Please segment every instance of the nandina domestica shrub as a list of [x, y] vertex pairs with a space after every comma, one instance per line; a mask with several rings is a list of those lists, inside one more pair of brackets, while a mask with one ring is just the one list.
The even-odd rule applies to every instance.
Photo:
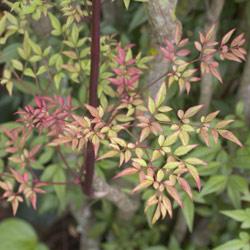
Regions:
[[[178, 85], [180, 95], [190, 94], [193, 85], [198, 84], [203, 76], [209, 74], [222, 83], [219, 67], [219, 63], [225, 60], [241, 62], [245, 59], [246, 52], [243, 47], [245, 40], [243, 33], [235, 36], [235, 29], [231, 30], [219, 41], [214, 40], [214, 25], [207, 32], [199, 34], [199, 40], [190, 42], [187, 38], [182, 38], [181, 29], [177, 24], [174, 39], [166, 38], [159, 52], [170, 66], [164, 75], [152, 82], [145, 81], [151, 56], [133, 55], [133, 44], [123, 45], [112, 37], [100, 36], [100, 1], [96, 0], [86, 5], [84, 9], [70, 4], [65, 0], [59, 3], [35, 2], [29, 4], [18, 2], [5, 1], [11, 10], [5, 12], [0, 22], [0, 44], [6, 46], [11, 39], [18, 39], [13, 57], [5, 65], [1, 82], [7, 89], [10, 95], [16, 95], [15, 89], [34, 97], [32, 101], [16, 112], [17, 118], [16, 123], [1, 127], [1, 137], [5, 147], [5, 166], [1, 175], [0, 186], [3, 192], [3, 196], [12, 206], [15, 215], [19, 205], [26, 200], [35, 208], [37, 207], [37, 195], [46, 195], [48, 186], [54, 187], [59, 199], [63, 200], [66, 186], [74, 185], [80, 188], [87, 197], [94, 199], [96, 195], [93, 186], [96, 164], [110, 158], [117, 164], [117, 173], [114, 178], [133, 175], [137, 177], [137, 184], [132, 192], [151, 191], [145, 206], [145, 211], [153, 210], [152, 223], [173, 214], [173, 203], [183, 206], [182, 197], [185, 192], [192, 200], [195, 186], [200, 190], [201, 184], [198, 168], [207, 164], [204, 160], [188, 155], [204, 144], [208, 146], [222, 138], [242, 146], [241, 141], [226, 127], [234, 121], [218, 119], [219, 110], [197, 118], [202, 105], [197, 105], [184, 109], [175, 109], [168, 104], [168, 91], [174, 85]], [[41, 39], [41, 34], [34, 30], [35, 22], [42, 16], [48, 18], [49, 24], [45, 39]], [[163, 80], [156, 95], [151, 95], [149, 90], [158, 80]], [[92, 29], [91, 38], [88, 37], [88, 23], [82, 25], [83, 20], [90, 20]], [[32, 18], [32, 22], [27, 21]]]

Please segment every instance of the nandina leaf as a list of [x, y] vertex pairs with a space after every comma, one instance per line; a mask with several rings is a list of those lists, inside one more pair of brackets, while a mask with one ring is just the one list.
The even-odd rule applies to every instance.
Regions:
[[241, 147], [243, 146], [241, 142], [239, 140], [231, 131], [225, 130], [217, 130], [220, 135], [224, 138], [229, 140], [235, 143]]
[[154, 224], [158, 221], [161, 215], [160, 205], [158, 203], [158, 205], [155, 211], [154, 215], [152, 219], [152, 222], [150, 223]]
[[204, 121], [206, 122], [210, 122], [216, 118], [220, 111], [216, 111], [214, 112], [213, 112], [209, 114], [206, 116]]
[[112, 150], [104, 154], [97, 158], [97, 161], [109, 158], [111, 158], [117, 155], [118, 153], [118, 151]]
[[150, 133], [151, 132], [149, 127], [145, 127], [147, 128], [143, 128], [143, 130], [141, 132], [140, 138], [140, 142], [144, 141], [149, 135]]
[[163, 168], [168, 169], [174, 169], [180, 165], [180, 162], [174, 161], [173, 162], [169, 162], [165, 164]]
[[172, 218], [173, 215], [171, 202], [170, 201], [167, 197], [163, 195], [162, 198], [162, 203], [165, 207], [168, 212], [169, 216]]
[[200, 159], [192, 157], [188, 158], [184, 161], [192, 165], [207, 165], [207, 163]]
[[215, 128], [217, 129], [221, 129], [232, 123], [234, 120], [223, 120], [225, 121], [221, 121], [216, 124]]
[[192, 232], [193, 228], [194, 218], [195, 210], [193, 201], [188, 198], [189, 197], [184, 197], [183, 204], [184, 202], [184, 206], [182, 210], [184, 217], [188, 227], [189, 231]]
[[153, 114], [155, 112], [156, 108], [154, 101], [150, 96], [148, 99], [148, 108], [151, 114]]
[[207, 128], [201, 128], [200, 131], [200, 135], [202, 139], [203, 139], [207, 146], [211, 145], [210, 144], [209, 135], [207, 131]]
[[161, 153], [159, 150], [154, 150], [152, 155], [151, 160], [152, 162], [156, 160], [161, 157], [162, 154]]
[[190, 186], [187, 181], [183, 178], [180, 177], [179, 179], [178, 177], [178, 181], [183, 190], [187, 193], [191, 200], [192, 198], [192, 191]]
[[163, 146], [169, 146], [173, 144], [177, 141], [178, 136], [178, 132], [174, 133], [168, 136], [165, 140]]
[[87, 104], [85, 104], [85, 106], [90, 113], [93, 117], [99, 117], [99, 113], [97, 109]]
[[133, 167], [128, 167], [130, 168], [126, 168], [112, 178], [114, 179], [119, 178], [125, 176], [134, 174], [138, 172], [139, 171], [138, 169]]
[[200, 53], [202, 50], [202, 46], [198, 41], [195, 41], [194, 45], [195, 43], [195, 47]]
[[166, 97], [166, 87], [165, 82], [163, 82], [157, 94], [155, 99], [155, 103], [156, 107], [160, 107], [160, 106], [164, 101]]
[[236, 29], [235, 28], [231, 30], [227, 33], [225, 33], [227, 34], [223, 36], [221, 43], [223, 45], [227, 43], [230, 39], [232, 35], [235, 31]]
[[145, 212], [146, 211], [147, 211], [149, 207], [150, 207], [158, 203], [158, 198], [155, 194], [151, 196], [146, 202]]
[[165, 175], [163, 170], [161, 169], [159, 170], [158, 171], [156, 177], [157, 182], [161, 182], [163, 179]]
[[197, 170], [195, 167], [189, 164], [187, 164], [187, 167], [189, 172], [194, 179], [196, 183], [198, 189], [200, 190], [201, 188], [201, 183], [198, 171]]
[[157, 120], [161, 122], [169, 122], [170, 120], [170, 119], [167, 115], [160, 113], [153, 116], [157, 119], [155, 120]]
[[192, 107], [188, 109], [185, 113], [183, 118], [185, 119], [190, 118], [194, 116], [196, 114], [202, 109], [203, 105], [198, 105], [193, 107]]
[[148, 180], [146, 179], [144, 180], [132, 190], [133, 193], [139, 191], [148, 187], [152, 185], [153, 183], [153, 181], [152, 180]]
[[180, 206], [181, 206], [182, 208], [183, 204], [181, 200], [180, 196], [175, 187], [174, 187], [167, 185], [166, 184], [166, 189], [167, 191], [170, 195], [179, 205]]
[[177, 148], [174, 152], [175, 155], [180, 156], [187, 154], [189, 152], [196, 147], [197, 147], [197, 144], [192, 144], [194, 145], [181, 146]]

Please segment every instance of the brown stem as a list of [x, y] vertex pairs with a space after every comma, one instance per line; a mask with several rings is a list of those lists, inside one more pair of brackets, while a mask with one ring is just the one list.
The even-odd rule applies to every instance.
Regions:
[[[91, 71], [90, 75], [89, 96], [89, 104], [94, 107], [98, 107], [98, 101], [97, 92], [99, 73], [100, 51], [100, 26], [101, 4], [101, 0], [92, 0], [92, 4], [91, 37], [92, 38], [91, 45]], [[92, 196], [92, 187], [94, 174], [95, 160], [95, 156], [93, 144], [90, 142], [88, 142], [85, 154], [85, 163], [82, 168], [82, 182], [82, 189], [84, 193], [88, 196]]]

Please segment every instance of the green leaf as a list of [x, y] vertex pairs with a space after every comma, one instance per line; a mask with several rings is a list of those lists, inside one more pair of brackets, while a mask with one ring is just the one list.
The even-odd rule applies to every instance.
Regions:
[[136, 12], [133, 16], [133, 18], [131, 22], [130, 23], [129, 28], [129, 32], [130, 32], [137, 28], [145, 22], [147, 21], [148, 17], [146, 13], [145, 14], [145, 10], [144, 6], [141, 6]]
[[47, 67], [45, 65], [41, 65], [43, 66], [40, 66], [36, 74], [39, 76], [40, 75], [46, 72], [47, 71]]
[[23, 75], [29, 76], [33, 78], [35, 78], [36, 77], [32, 69], [30, 68], [26, 68], [23, 73], [25, 74]]
[[239, 208], [238, 210], [224, 211], [222, 211], [223, 214], [237, 221], [242, 222], [242, 223], [241, 227], [244, 228], [250, 228], [250, 209], [244, 209], [246, 210], [241, 209], [241, 211]]
[[242, 240], [236, 239], [234, 240], [228, 241], [228, 242], [220, 246], [213, 249], [214, 250], [239, 250], [246, 246], [246, 242], [245, 244]]
[[38, 158], [39, 163], [44, 164], [50, 161], [52, 158], [54, 154], [54, 149], [50, 147], [48, 147], [45, 151], [45, 152], [40, 155], [39, 160]]
[[73, 40], [71, 40], [76, 47], [79, 37], [79, 30], [76, 24], [74, 24], [72, 29], [71, 38]]
[[23, 64], [19, 61], [15, 59], [14, 58], [11, 62], [14, 68], [20, 71], [24, 70], [23, 69]]
[[47, 250], [48, 248], [43, 245], [43, 248], [41, 248], [35, 231], [34, 230], [29, 224], [24, 221], [20, 219], [7, 219], [0, 223], [0, 232], [1, 230], [0, 239], [0, 250], [34, 250], [39, 249]]
[[155, 111], [155, 105], [154, 101], [150, 96], [148, 99], [148, 108], [151, 114], [153, 114]]
[[166, 91], [166, 87], [165, 82], [163, 82], [157, 94], [155, 99], [155, 103], [156, 107], [159, 107], [164, 101], [166, 97], [167, 92]]
[[209, 178], [209, 179], [206, 183], [203, 189], [202, 190], [201, 195], [206, 195], [212, 193], [222, 192], [224, 189], [226, 185], [228, 178], [227, 176], [221, 175], [216, 175], [218, 176], [213, 176]]
[[246, 179], [240, 176], [235, 175], [231, 175], [229, 178], [227, 188], [228, 195], [235, 208], [240, 208], [241, 200], [241, 193], [244, 193], [248, 191], [248, 184]]
[[176, 149], [174, 153], [175, 155], [180, 156], [187, 154], [189, 152], [197, 146], [196, 144], [193, 145], [181, 146]]
[[0, 63], [4, 63], [9, 62], [13, 59], [17, 58], [18, 56], [17, 48], [20, 47], [21, 44], [19, 43], [13, 43], [9, 45], [4, 47], [3, 50], [0, 51]]
[[52, 26], [54, 29], [52, 32], [53, 35], [57, 36], [61, 35], [62, 31], [61, 33], [61, 25], [59, 21], [56, 16], [54, 16], [51, 12], [48, 14], [51, 22]]
[[186, 195], [184, 199], [183, 200], [183, 207], [182, 211], [187, 225], [190, 232], [191, 233], [193, 229], [194, 215], [194, 204], [192, 200], [191, 202], [191, 199]]

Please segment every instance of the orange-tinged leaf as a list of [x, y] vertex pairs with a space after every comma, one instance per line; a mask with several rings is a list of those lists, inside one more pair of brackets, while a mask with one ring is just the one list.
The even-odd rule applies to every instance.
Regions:
[[217, 130], [220, 135], [224, 138], [233, 142], [241, 147], [243, 146], [241, 142], [239, 140], [231, 131], [225, 130]]
[[215, 127], [216, 129], [220, 129], [225, 127], [233, 122], [235, 120], [223, 120], [225, 121], [221, 121], [217, 123]]
[[204, 121], [206, 122], [210, 122], [218, 115], [220, 111], [216, 111], [214, 112], [213, 112], [209, 114], [206, 116]]
[[206, 128], [201, 128], [200, 131], [200, 135], [202, 139], [203, 139], [207, 146], [209, 146], [210, 145], [209, 136]]
[[166, 189], [169, 194], [179, 205], [179, 206], [183, 207], [183, 204], [181, 200], [180, 196], [177, 191], [176, 188], [168, 185], [166, 185]]
[[166, 196], [162, 196], [162, 202], [165, 207], [167, 210], [170, 217], [172, 218], [173, 215], [171, 202], [170, 201]]
[[146, 179], [144, 180], [132, 190], [133, 193], [139, 191], [148, 187], [152, 185], [153, 183], [153, 181], [152, 180], [148, 180]]
[[155, 211], [153, 218], [152, 217], [152, 222], [150, 223], [154, 224], [158, 221], [161, 215], [161, 213], [160, 206], [158, 205]]
[[202, 45], [197, 41], [196, 40], [194, 44], [195, 46], [195, 47], [199, 52], [202, 51]]
[[216, 68], [212, 67], [214, 68], [210, 68], [210, 71], [212, 75], [216, 78], [222, 83], [223, 81], [221, 76], [219, 72]]
[[93, 117], [99, 117], [99, 113], [97, 109], [91, 106], [92, 105], [85, 104], [85, 106], [90, 113]]
[[139, 170], [138, 169], [133, 167], [128, 167], [130, 168], [126, 168], [112, 178], [114, 179], [119, 178], [125, 176], [131, 175], [137, 173]]
[[177, 44], [178, 45], [181, 39], [182, 33], [182, 27], [180, 23], [178, 22], [177, 22], [175, 30], [175, 44]]
[[232, 35], [235, 31], [235, 28], [231, 30], [225, 35], [224, 36], [221, 43], [223, 45], [227, 43], [230, 39]]
[[192, 195], [192, 191], [190, 186], [187, 181], [183, 178], [179, 177], [181, 178], [178, 178], [178, 181], [183, 190], [187, 193], [191, 200], [193, 198]]
[[10, 169], [10, 170], [12, 173], [16, 181], [20, 183], [24, 183], [24, 180], [21, 174], [15, 170], [14, 169]]
[[141, 142], [147, 138], [149, 136], [150, 132], [150, 128], [146, 127], [147, 128], [143, 128], [141, 132], [140, 138], [140, 142]]
[[218, 139], [219, 135], [216, 129], [212, 129], [211, 132], [213, 138], [215, 143], [217, 144], [218, 143]]

